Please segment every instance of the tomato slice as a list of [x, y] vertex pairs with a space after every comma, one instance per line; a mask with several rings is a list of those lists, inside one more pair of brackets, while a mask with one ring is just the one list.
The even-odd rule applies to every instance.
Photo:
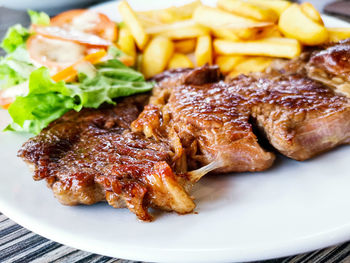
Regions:
[[87, 33], [96, 35], [104, 39], [112, 42], [117, 39], [117, 29], [116, 24], [112, 21], [104, 14], [89, 10], [83, 9], [73, 9], [59, 14], [51, 19], [50, 24], [52, 26], [56, 26], [66, 28], [72, 28]]
[[27, 41], [27, 49], [29, 53], [30, 57], [33, 61], [41, 66], [45, 66], [49, 68], [52, 72], [57, 72], [71, 65], [96, 49], [85, 46], [76, 43], [71, 41], [48, 38], [38, 34], [30, 37]]
[[68, 28], [68, 29], [62, 27], [54, 26], [42, 26], [32, 25], [32, 30], [38, 34], [49, 38], [53, 38], [63, 40], [67, 40], [81, 44], [91, 46], [109, 48], [107, 47], [113, 44], [111, 42], [93, 34], [87, 33], [73, 29]]

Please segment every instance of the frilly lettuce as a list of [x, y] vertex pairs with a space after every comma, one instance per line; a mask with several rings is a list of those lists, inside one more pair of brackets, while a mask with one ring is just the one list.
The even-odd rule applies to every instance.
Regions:
[[0, 59], [0, 89], [10, 87], [21, 83], [28, 79], [29, 75], [36, 68], [31, 64], [28, 53], [25, 46], [26, 41], [30, 35], [28, 30], [20, 25], [15, 25], [8, 30], [0, 46], [9, 54], [5, 57]]
[[23, 44], [22, 46], [17, 47], [16, 50], [5, 57], [0, 59], [0, 89], [7, 88], [12, 86], [17, 85], [27, 80], [30, 74], [35, 68], [30, 62], [28, 53]]
[[18, 24], [9, 28], [0, 46], [8, 53], [11, 53], [15, 51], [17, 47], [18, 47], [24, 44], [30, 35], [29, 30]]
[[118, 60], [115, 59], [95, 65], [96, 75], [92, 78], [88, 78], [85, 74], [80, 73], [80, 83], [67, 84], [62, 81], [57, 83], [51, 80], [48, 69], [44, 68], [40, 68], [32, 72], [29, 79], [29, 90], [26, 96], [16, 98], [9, 108], [9, 112], [13, 120], [13, 124], [9, 125], [5, 130], [12, 130], [25, 131], [37, 134], [51, 122], [62, 116], [63, 114], [72, 109], [78, 111], [83, 107], [98, 108], [102, 103], [116, 104], [113, 100], [115, 98], [148, 91], [153, 88], [153, 83], [146, 82], [142, 74], [126, 66]]
[[41, 25], [45, 26], [50, 24], [50, 18], [46, 13], [42, 12], [37, 12], [32, 10], [28, 10], [28, 14], [30, 18], [32, 24]]

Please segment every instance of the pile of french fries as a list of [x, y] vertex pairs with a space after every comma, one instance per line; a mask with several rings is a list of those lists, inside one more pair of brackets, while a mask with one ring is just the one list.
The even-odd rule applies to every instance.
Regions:
[[148, 79], [167, 69], [201, 66], [205, 64], [217, 64], [223, 73], [232, 76], [262, 71], [268, 67], [275, 58], [294, 58], [300, 54], [304, 46], [319, 45], [328, 42], [334, 42], [350, 37], [350, 28], [326, 28], [318, 11], [309, 3], [297, 4], [282, 0], [218, 0], [216, 7], [205, 6], [198, 0], [185, 5], [158, 10], [144, 11], [140, 12], [132, 9], [125, 0], [119, 3], [118, 8], [123, 20], [119, 25], [119, 36], [116, 44], [128, 57], [128, 64], [136, 66]]

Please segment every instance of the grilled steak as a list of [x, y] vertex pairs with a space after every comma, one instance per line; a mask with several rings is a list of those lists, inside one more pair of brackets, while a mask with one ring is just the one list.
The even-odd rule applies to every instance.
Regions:
[[34, 168], [34, 180], [45, 179], [53, 191], [56, 198], [64, 205], [91, 204], [105, 200], [115, 207], [127, 207], [141, 219], [147, 221], [153, 219], [148, 212], [148, 207], [155, 207], [170, 211], [181, 213], [191, 212], [195, 206], [194, 202], [185, 189], [191, 187], [191, 182], [188, 175], [175, 173], [171, 168], [173, 153], [166, 143], [157, 142], [146, 138], [141, 134], [132, 133], [129, 129], [130, 123], [137, 117], [148, 96], [137, 96], [127, 98], [119, 102], [115, 107], [98, 110], [85, 109], [79, 113], [73, 112], [68, 113], [45, 129], [41, 133], [24, 144], [18, 155]]
[[251, 109], [251, 115], [256, 121], [259, 127], [265, 134], [272, 145], [274, 147], [283, 154], [291, 158], [298, 160], [305, 160], [341, 144], [345, 144], [350, 142], [350, 100], [344, 96], [336, 95], [333, 90], [318, 82], [299, 74], [288, 74], [275, 76], [268, 74], [264, 74], [257, 78], [246, 76], [241, 76], [235, 79], [231, 80], [229, 90], [234, 94], [239, 94], [245, 103], [243, 107]]
[[[178, 149], [179, 156], [184, 150], [190, 170], [211, 164], [210, 170], [216, 168], [214, 172], [235, 172], [264, 170], [270, 167], [274, 160], [274, 155], [266, 151], [261, 147], [249, 121], [250, 109], [245, 106], [240, 94], [230, 92], [231, 86], [220, 80], [220, 74], [217, 67], [204, 67], [188, 72], [173, 71], [164, 73], [155, 78], [160, 82], [154, 90], [153, 95], [150, 100], [151, 104], [146, 107], [137, 120], [133, 122], [132, 126], [134, 130], [139, 132], [144, 131], [145, 135], [160, 140], [169, 140], [180, 146], [173, 146]], [[217, 83], [202, 83], [215, 81]]]
[[324, 50], [318, 51], [313, 53], [306, 67], [309, 77], [317, 80], [322, 82], [331, 87], [335, 88], [337, 92], [339, 92], [349, 97], [350, 97], [350, 39], [347, 39], [331, 46]]
[[[331, 47], [326, 50], [306, 53], [298, 59], [286, 62], [261, 74], [243, 75], [224, 81], [217, 67], [206, 66], [195, 69], [179, 69], [165, 72], [153, 78], [157, 83], [152, 95], [139, 95], [119, 100], [117, 105], [96, 110], [86, 109], [78, 113], [69, 112], [24, 144], [19, 154], [34, 170], [34, 180], [45, 179], [61, 203], [69, 205], [88, 204], [106, 200], [114, 207], [127, 207], [142, 220], [152, 220], [148, 211], [149, 207], [182, 213], [192, 212], [195, 205], [189, 194], [192, 185], [208, 172], [218, 173], [229, 172], [260, 171], [270, 168], [276, 156], [262, 147], [253, 128], [257, 126], [275, 149], [287, 156], [297, 160], [305, 160], [341, 144], [350, 143], [350, 99], [312, 77], [311, 69], [317, 67], [333, 79], [339, 76], [346, 82], [346, 63], [342, 59], [345, 53], [330, 63], [329, 57], [337, 58], [334, 52], [346, 49]], [[347, 42], [338, 44], [347, 46]]]

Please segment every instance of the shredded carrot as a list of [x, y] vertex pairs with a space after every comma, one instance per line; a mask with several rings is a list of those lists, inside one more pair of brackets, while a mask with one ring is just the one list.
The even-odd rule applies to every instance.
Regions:
[[78, 73], [76, 69], [75, 70], [75, 66], [82, 62], [89, 62], [93, 64], [97, 63], [107, 54], [105, 50], [103, 49], [102, 49], [94, 53], [89, 54], [83, 58], [72, 65], [64, 69], [53, 76], [52, 77], [53, 80], [57, 82], [62, 80], [67, 81], [72, 81], [76, 77]]
[[1, 106], [2, 108], [6, 110], [10, 107], [11, 103], [10, 104], [2, 105]]

